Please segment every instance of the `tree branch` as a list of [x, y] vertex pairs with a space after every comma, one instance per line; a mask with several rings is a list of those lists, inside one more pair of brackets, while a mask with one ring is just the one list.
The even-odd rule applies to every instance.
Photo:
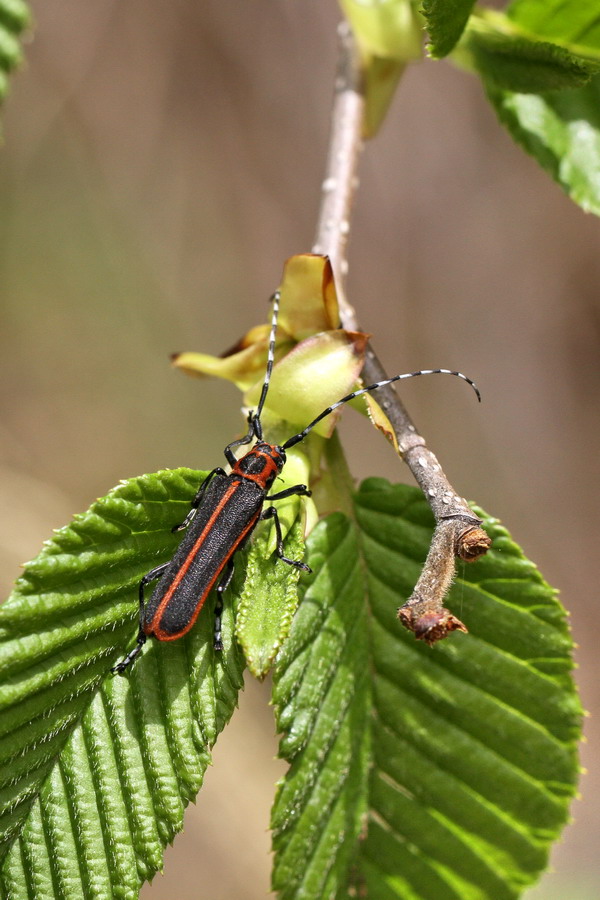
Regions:
[[[442, 606], [454, 575], [455, 555], [466, 561], [475, 560], [489, 549], [492, 541], [480, 527], [481, 521], [450, 484], [434, 454], [427, 448], [423, 437], [418, 433], [392, 385], [381, 388], [377, 393], [377, 401], [391, 424], [400, 454], [410, 469], [431, 507], [436, 523], [429, 552], [421, 574], [410, 598], [398, 611], [401, 622], [419, 638], [431, 645], [454, 630], [467, 630], [463, 623]], [[347, 330], [361, 330], [354, 310], [346, 300], [345, 277], [347, 272], [346, 249], [349, 235], [352, 204], [357, 184], [358, 162], [362, 148], [362, 130], [365, 106], [360, 60], [351, 31], [346, 22], [339, 26], [339, 58], [336, 79], [326, 176], [323, 182], [321, 204], [313, 252], [329, 256], [336, 278], [342, 326]], [[369, 343], [361, 378], [366, 383], [381, 381], [388, 377], [373, 348]]]

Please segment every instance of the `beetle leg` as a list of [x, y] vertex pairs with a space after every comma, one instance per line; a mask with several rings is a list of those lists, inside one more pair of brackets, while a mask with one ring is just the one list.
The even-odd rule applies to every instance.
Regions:
[[126, 655], [126, 657], [110, 669], [113, 674], [122, 674], [135, 660], [140, 653], [147, 640], [147, 636], [143, 628], [145, 613], [144, 588], [148, 583], [159, 578], [170, 563], [166, 563], [152, 569], [141, 579], [138, 590], [139, 598], [139, 628], [135, 647]]
[[311, 497], [312, 491], [308, 489], [306, 485], [299, 484], [272, 495], [265, 498], [268, 500], [280, 500], [294, 495]]
[[[302, 561], [292, 560], [286, 557], [283, 552], [283, 540], [281, 528], [277, 511], [275, 507], [271, 506], [263, 511], [260, 518], [264, 520], [273, 518], [276, 531], [277, 544], [276, 551], [279, 558], [284, 562], [294, 567], [312, 574], [312, 569]], [[285, 491], [281, 493], [285, 494]]]
[[[247, 423], [249, 428], [248, 432], [244, 437], [234, 440], [225, 447], [224, 454], [228, 462], [232, 467], [236, 465], [237, 459], [231, 448], [247, 444], [251, 442], [257, 436], [255, 422], [255, 416], [252, 411], [248, 414]], [[260, 431], [260, 422], [258, 425]]]
[[224, 574], [219, 583], [217, 589], [217, 598], [214, 613], [215, 617], [214, 628], [214, 637], [213, 646], [216, 651], [223, 651], [222, 634], [222, 630], [223, 592], [227, 589], [233, 577], [234, 567], [233, 559], [229, 559]]
[[219, 475], [226, 476], [225, 470], [221, 467], [217, 467], [210, 472], [202, 483], [191, 503], [191, 508], [183, 521], [179, 524], [174, 526], [171, 530], [174, 533], [185, 529], [191, 522], [195, 516], [210, 482], [215, 475]]

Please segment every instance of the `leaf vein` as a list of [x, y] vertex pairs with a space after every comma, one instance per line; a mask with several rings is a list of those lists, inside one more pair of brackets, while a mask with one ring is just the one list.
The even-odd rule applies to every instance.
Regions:
[[[548, 783], [535, 778], [504, 755], [492, 748], [470, 732], [464, 725], [458, 725], [453, 722], [432, 704], [420, 699], [420, 704], [436, 717], [442, 719], [449, 727], [454, 729], [471, 741], [479, 751], [484, 751], [489, 757], [498, 759], [514, 773], [525, 781], [537, 791], [541, 790], [544, 794], [551, 789]], [[404, 690], [383, 673], [377, 675], [384, 680], [400, 694], [410, 697], [410, 693]], [[401, 735], [395, 729], [391, 728], [400, 738], [407, 739], [422, 755], [427, 755], [423, 749], [411, 739], [409, 731]], [[475, 790], [472, 786], [456, 775], [454, 775], [466, 785]], [[426, 757], [433, 763], [432, 757]], [[375, 707], [377, 706], [375, 698]]]

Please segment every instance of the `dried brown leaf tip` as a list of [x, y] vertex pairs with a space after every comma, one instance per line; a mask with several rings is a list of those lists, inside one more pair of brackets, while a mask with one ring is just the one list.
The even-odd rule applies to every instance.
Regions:
[[491, 539], [483, 529], [479, 527], [470, 527], [457, 536], [455, 554], [461, 559], [468, 562], [474, 561], [486, 554], [492, 543]]
[[448, 610], [442, 607], [437, 610], [419, 615], [414, 606], [405, 605], [398, 610], [398, 616], [403, 625], [415, 634], [416, 640], [422, 640], [430, 646], [447, 637], [449, 633], [458, 630], [466, 633], [468, 630], [464, 624]]

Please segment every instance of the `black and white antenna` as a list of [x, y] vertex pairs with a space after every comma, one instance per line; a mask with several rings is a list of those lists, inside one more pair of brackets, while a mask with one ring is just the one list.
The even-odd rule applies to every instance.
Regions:
[[300, 432], [289, 439], [283, 444], [283, 450], [287, 449], [302, 441], [315, 426], [340, 406], [359, 396], [372, 392], [382, 387], [398, 381], [424, 375], [445, 374], [456, 376], [467, 382], [474, 390], [480, 403], [481, 396], [478, 388], [474, 382], [461, 372], [445, 369], [424, 369], [412, 373], [400, 374], [388, 379], [374, 383], [368, 386], [350, 393], [323, 411], [308, 425]]
[[264, 383], [263, 384], [261, 394], [257, 408], [252, 417], [254, 425], [254, 429], [257, 439], [262, 439], [262, 431], [260, 419], [267, 396], [274, 363], [276, 337], [280, 299], [280, 292], [276, 290], [271, 299], [273, 306], [267, 360]]

